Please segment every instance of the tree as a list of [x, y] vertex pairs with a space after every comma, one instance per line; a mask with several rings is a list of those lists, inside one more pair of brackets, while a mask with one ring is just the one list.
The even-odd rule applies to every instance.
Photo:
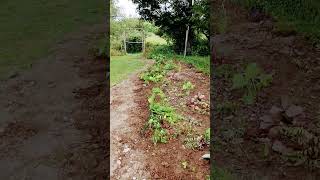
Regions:
[[[200, 19], [195, 20], [196, 17], [201, 17], [203, 21], [208, 22], [209, 12], [204, 12], [200, 5], [207, 5], [207, 0], [195, 0], [195, 5], [197, 8], [193, 9], [191, 5], [192, 0], [151, 0], [147, 1], [143, 0], [133, 0], [133, 2], [137, 4], [139, 13], [142, 18], [149, 21], [154, 21], [156, 26], [159, 26], [161, 31], [171, 38], [174, 45], [175, 51], [179, 53], [183, 52], [185, 40], [185, 33], [188, 26], [190, 26], [189, 36], [189, 40], [188, 49], [192, 49], [192, 44], [194, 43], [197, 31], [202, 31], [204, 34], [208, 29], [208, 25], [205, 23], [195, 23], [200, 21]], [[197, 15], [194, 18], [191, 17], [193, 13]], [[206, 36], [209, 37], [207, 32]]]

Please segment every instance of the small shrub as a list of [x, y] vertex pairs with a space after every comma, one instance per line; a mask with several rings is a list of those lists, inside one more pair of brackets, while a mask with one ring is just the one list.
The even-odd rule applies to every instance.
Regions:
[[182, 87], [182, 90], [186, 92], [186, 94], [189, 94], [190, 92], [190, 90], [194, 89], [194, 85], [189, 81], [188, 81], [184, 83]]

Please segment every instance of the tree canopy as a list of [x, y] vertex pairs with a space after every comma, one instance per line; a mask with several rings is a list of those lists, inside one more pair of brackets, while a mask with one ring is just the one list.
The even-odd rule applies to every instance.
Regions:
[[190, 43], [188, 45], [190, 51], [194, 45], [199, 44], [199, 41], [201, 41], [201, 34], [209, 39], [209, 25], [208, 21], [209, 15], [209, 6], [207, 0], [194, 0], [194, 5], [192, 6], [192, 0], [151, 0], [147, 1], [143, 0], [134, 0], [132, 1], [138, 5], [138, 10], [140, 15], [144, 20], [153, 21], [155, 25], [160, 27], [160, 31], [165, 34], [172, 40], [174, 47], [176, 52], [182, 52], [184, 48], [185, 36], [186, 31], [188, 26], [190, 27], [189, 36]]

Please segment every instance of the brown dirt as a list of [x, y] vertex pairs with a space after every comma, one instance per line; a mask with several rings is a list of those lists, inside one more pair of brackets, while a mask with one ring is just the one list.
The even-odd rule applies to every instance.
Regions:
[[[134, 116], [138, 116], [141, 120], [140, 122], [136, 122], [134, 126], [137, 134], [139, 134], [142, 139], [137, 145], [138, 149], [143, 149], [147, 154], [146, 166], [151, 176], [156, 179], [205, 179], [206, 175], [209, 175], [209, 162], [204, 160], [200, 160], [202, 155], [209, 151], [209, 148], [206, 146], [201, 149], [194, 150], [188, 149], [183, 146], [183, 142], [185, 135], [182, 133], [178, 138], [169, 140], [168, 144], [158, 144], [154, 145], [151, 139], [150, 133], [145, 134], [142, 130], [147, 122], [149, 113], [149, 105], [147, 99], [151, 92], [153, 85], [144, 86], [143, 81], [137, 81], [139, 87], [135, 92], [136, 102], [139, 106], [137, 111], [133, 112]], [[167, 78], [171, 81], [167, 86], [163, 88], [165, 93], [169, 100], [171, 105], [177, 109], [178, 113], [186, 117], [192, 118], [201, 123], [201, 126], [191, 126], [194, 130], [193, 134], [204, 134], [205, 129], [209, 127], [209, 115], [204, 115], [192, 110], [191, 108], [186, 106], [186, 102], [192, 97], [199, 92], [205, 95], [205, 100], [208, 101], [209, 97], [209, 77], [199, 73], [193, 68], [188, 65], [182, 64], [180, 72], [169, 73]], [[190, 95], [186, 95], [180, 96], [183, 82], [190, 81], [195, 85], [195, 89], [191, 91]], [[188, 122], [180, 122], [178, 126], [182, 129], [190, 125]], [[180, 76], [179, 80], [170, 78], [170, 75], [178, 74]], [[188, 166], [185, 170], [181, 164], [184, 160], [188, 162]], [[179, 104], [184, 104], [183, 107]]]
[[64, 39], [50, 51], [51, 53], [48, 57], [41, 59], [29, 69], [10, 79], [0, 82], [0, 116], [0, 179], [65, 179], [69, 178], [76, 179], [106, 179], [108, 175], [108, 129], [108, 115], [107, 111], [108, 103], [106, 72], [106, 59], [94, 59], [89, 52], [96, 40], [104, 36], [106, 24], [81, 28], [76, 32], [66, 35]]
[[249, 21], [247, 16], [248, 12], [241, 8], [228, 4], [227, 9], [228, 16], [230, 17], [229, 25], [226, 33], [216, 35], [214, 39], [217, 55], [216, 67], [222, 64], [229, 64], [238, 71], [241, 66], [250, 62], [256, 62], [266, 73], [275, 72], [271, 86], [263, 90], [259, 93], [258, 98], [255, 104], [251, 106], [245, 106], [240, 100], [241, 94], [230, 90], [231, 85], [229, 79], [213, 77], [215, 82], [215, 91], [213, 97], [217, 102], [224, 102], [228, 101], [237, 103], [239, 106], [235, 112], [231, 114], [222, 114], [217, 111], [216, 106], [212, 106], [214, 110], [213, 114], [215, 127], [214, 132], [219, 135], [214, 143], [215, 154], [214, 158], [217, 165], [230, 171], [237, 177], [244, 179], [261, 179], [261, 177], [268, 179], [300, 179], [303, 177], [312, 179], [319, 176], [319, 171], [315, 171], [307, 167], [301, 166], [294, 167], [290, 166], [282, 158], [280, 154], [271, 150], [268, 156], [264, 158], [264, 144], [261, 138], [269, 138], [259, 128], [259, 118], [269, 111], [273, 105], [280, 106], [280, 97], [285, 96], [289, 96], [293, 103], [304, 108], [307, 122], [304, 126], [300, 126], [317, 136], [319, 135], [318, 116], [320, 104], [319, 91], [317, 90], [320, 77], [320, 52], [314, 48], [301, 36], [289, 34], [284, 36], [274, 32], [274, 20], [266, 16], [260, 22], [253, 22]]

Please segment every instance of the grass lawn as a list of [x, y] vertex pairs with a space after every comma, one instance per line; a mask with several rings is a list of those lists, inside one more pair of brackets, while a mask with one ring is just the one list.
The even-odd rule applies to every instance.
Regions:
[[144, 66], [144, 62], [141, 59], [141, 54], [129, 54], [131, 55], [121, 56], [114, 56], [110, 58], [110, 78], [111, 86], [112, 86], [127, 78], [129, 74], [130, 74], [143, 67]]
[[1, 31], [0, 36], [0, 78], [4, 78], [9, 72], [19, 70], [23, 68], [29, 67], [29, 65], [47, 54], [50, 47], [54, 45], [59, 40], [68, 32], [74, 31], [78, 28], [82, 26], [103, 22], [105, 17], [104, 13], [106, 8], [105, 1], [95, 0], [90, 1], [86, 0], [31, 0], [27, 1], [19, 0], [5, 0], [0, 2], [0, 27]]

